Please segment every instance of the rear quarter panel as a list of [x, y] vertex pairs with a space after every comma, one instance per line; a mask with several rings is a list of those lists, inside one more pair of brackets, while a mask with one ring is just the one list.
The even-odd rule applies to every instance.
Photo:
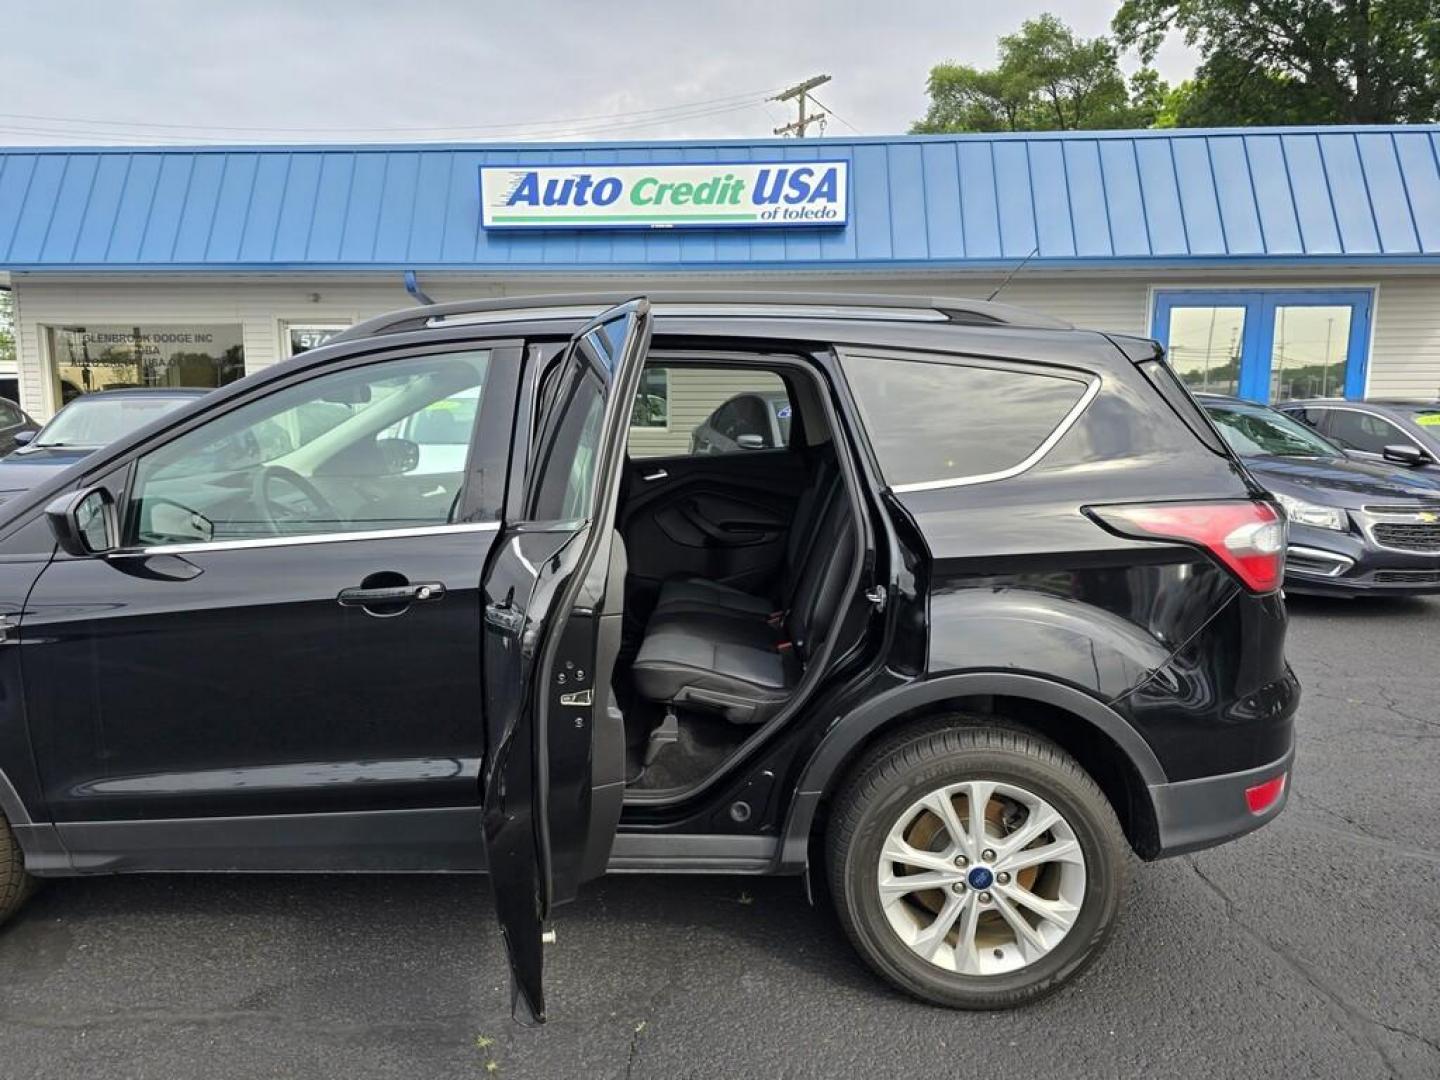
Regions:
[[[1113, 535], [1086, 516], [1082, 508], [1104, 504], [1249, 497], [1253, 486], [1236, 462], [1203, 446], [1113, 345], [1097, 335], [1091, 353], [1064, 357], [1063, 362], [1091, 370], [1103, 379], [1100, 392], [1048, 455], [1028, 471], [1006, 480], [895, 494], [929, 553], [927, 675], [986, 670], [1033, 674], [1066, 683], [1116, 707], [1150, 744], [1171, 779], [1221, 770], [1221, 762], [1249, 756], [1256, 746], [1213, 746], [1217, 725], [1237, 723], [1231, 714], [1237, 697], [1252, 697], [1286, 675], [1283, 654], [1284, 611], [1278, 598], [1253, 598], [1211, 558], [1188, 546], [1134, 540]], [[1253, 706], [1258, 717], [1268, 717], [1264, 705]]]

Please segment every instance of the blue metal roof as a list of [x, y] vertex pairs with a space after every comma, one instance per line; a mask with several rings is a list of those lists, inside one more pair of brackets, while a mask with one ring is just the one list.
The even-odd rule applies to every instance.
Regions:
[[[1012, 264], [1037, 249], [1032, 265], [1149, 265], [1236, 261], [1440, 262], [1440, 126], [1401, 126], [828, 139], [543, 145], [255, 146], [176, 148], [0, 149], [0, 270], [243, 270], [412, 268], [517, 272], [535, 270], [874, 269]], [[598, 164], [812, 158], [818, 155], [852, 162], [852, 220], [844, 228], [598, 233], [487, 233], [479, 224], [478, 171], [482, 164]]]

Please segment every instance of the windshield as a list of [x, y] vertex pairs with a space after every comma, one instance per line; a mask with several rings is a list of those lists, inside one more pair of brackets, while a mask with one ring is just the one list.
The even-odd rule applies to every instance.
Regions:
[[1207, 411], [1232, 449], [1242, 457], [1270, 456], [1305, 457], [1344, 457], [1343, 451], [1306, 426], [1274, 410], [1253, 406], [1234, 408], [1205, 402]]
[[188, 396], [120, 396], [108, 397], [100, 393], [76, 398], [53, 417], [29, 445], [33, 447], [66, 447], [97, 448], [105, 446], [195, 398]]

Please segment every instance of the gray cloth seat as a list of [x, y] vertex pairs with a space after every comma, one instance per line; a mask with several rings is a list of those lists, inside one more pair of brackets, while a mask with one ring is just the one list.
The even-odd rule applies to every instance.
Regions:
[[830, 489], [812, 545], [814, 557], [805, 560], [791, 608], [778, 620], [757, 612], [711, 608], [702, 610], [656, 609], [631, 670], [637, 692], [645, 699], [673, 707], [686, 706], [717, 712], [738, 724], [760, 724], [771, 718], [790, 698], [809, 664], [829, 635], [843, 602], [853, 563], [855, 533], [849, 501], [838, 484]]
[[753, 594], [710, 579], [690, 577], [676, 578], [664, 583], [654, 611], [659, 614], [722, 612], [764, 618], [779, 612], [788, 605], [798, 585], [804, 564], [813, 547], [823, 513], [840, 481], [833, 453], [827, 450], [815, 464], [815, 474], [810, 485], [797, 501], [787, 543], [777, 595], [768, 596]]

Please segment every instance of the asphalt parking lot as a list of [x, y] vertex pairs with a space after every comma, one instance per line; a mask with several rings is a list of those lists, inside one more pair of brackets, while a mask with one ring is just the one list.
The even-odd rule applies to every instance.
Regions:
[[915, 1004], [886, 989], [854, 957], [829, 910], [808, 907], [795, 880], [612, 878], [590, 888], [563, 914], [547, 960], [551, 1023], [536, 1031], [509, 1022], [505, 969], [484, 882], [474, 878], [253, 877], [127, 878], [50, 882], [0, 938], [0, 1076], [21, 1078], [434, 1077], [862, 1077], [900, 1075], [1437, 1077], [1440, 1065], [1440, 600], [1379, 603], [1294, 602], [1290, 654], [1305, 686], [1299, 763], [1291, 805], [1275, 824], [1237, 843], [1199, 856], [1137, 868], [1124, 920], [1106, 956], [1071, 989], [1024, 1013], [956, 1014]]

